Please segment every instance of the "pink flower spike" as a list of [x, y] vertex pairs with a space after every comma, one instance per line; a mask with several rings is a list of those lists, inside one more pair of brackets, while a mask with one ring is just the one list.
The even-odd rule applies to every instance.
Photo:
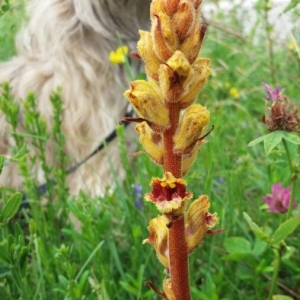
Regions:
[[263, 82], [262, 84], [265, 89], [266, 90], [268, 94], [266, 99], [269, 100], [273, 100], [271, 101], [275, 102], [279, 99], [281, 87], [279, 86], [278, 86], [273, 90], [268, 84]]
[[[268, 213], [286, 213], [290, 202], [291, 194], [290, 188], [283, 188], [282, 184], [280, 183], [276, 183], [278, 184], [273, 184], [272, 189], [272, 193], [271, 195], [267, 195], [264, 197], [264, 201], [266, 202], [269, 207]], [[293, 204], [293, 209], [297, 205], [295, 201]]]

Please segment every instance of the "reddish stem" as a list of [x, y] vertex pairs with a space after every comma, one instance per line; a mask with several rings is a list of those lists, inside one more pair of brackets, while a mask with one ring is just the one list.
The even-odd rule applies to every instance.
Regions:
[[[185, 240], [185, 230], [184, 215], [173, 221], [169, 231], [169, 264], [172, 289], [177, 300], [187, 300], [191, 299], [190, 294], [188, 263], [188, 255], [187, 246]], [[175, 103], [169, 103], [168, 107], [171, 126], [164, 134], [165, 155], [164, 172], [170, 172], [177, 178], [181, 178], [181, 156], [173, 154], [173, 149], [174, 145], [173, 138], [179, 123], [179, 119], [180, 111], [179, 106]]]

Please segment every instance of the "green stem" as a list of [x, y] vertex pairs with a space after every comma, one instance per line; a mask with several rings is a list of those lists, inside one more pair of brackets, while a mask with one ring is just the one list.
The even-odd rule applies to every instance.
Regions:
[[276, 248], [275, 253], [274, 267], [272, 279], [271, 286], [268, 297], [268, 300], [272, 300], [273, 295], [275, 290], [277, 280], [280, 267], [281, 258], [280, 251], [281, 250], [277, 249]]
[[286, 219], [289, 219], [291, 215], [293, 205], [293, 201], [295, 193], [295, 186], [296, 178], [294, 178], [294, 168], [290, 152], [288, 146], [288, 145], [285, 139], [282, 139], [282, 140], [285, 150], [290, 170], [291, 186], [291, 195], [288, 208]]
[[276, 86], [275, 71], [274, 57], [273, 50], [273, 41], [270, 33], [272, 29], [272, 25], [269, 22], [269, 13], [270, 5], [269, 0], [265, 0], [264, 13], [265, 23], [265, 27], [267, 38], [268, 43], [269, 63], [270, 72], [272, 84]]

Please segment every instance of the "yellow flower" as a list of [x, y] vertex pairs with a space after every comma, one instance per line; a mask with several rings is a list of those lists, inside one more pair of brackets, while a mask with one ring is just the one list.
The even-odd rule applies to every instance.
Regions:
[[240, 93], [237, 88], [232, 87], [231, 89], [230, 87], [229, 93], [232, 97], [236, 99], [239, 98], [240, 98]]
[[169, 120], [168, 111], [165, 105], [163, 100], [163, 96], [158, 86], [155, 81], [136, 80], [130, 83], [130, 90], [125, 91], [124, 95], [133, 106], [138, 116], [164, 129], [168, 128], [170, 122]]
[[126, 46], [121, 46], [116, 49], [116, 51], [111, 51], [109, 55], [109, 61], [113, 63], [114, 64], [121, 64], [125, 63], [127, 54], [128, 54], [128, 47]]
[[295, 39], [291, 39], [289, 42], [288, 47], [289, 50], [293, 51], [297, 51], [298, 48], [299, 50], [299, 47]]
[[186, 232], [186, 241], [188, 248], [189, 253], [193, 252], [195, 249], [208, 234], [210, 229], [215, 226], [218, 222], [217, 215], [216, 213], [212, 214], [208, 212], [210, 205], [208, 196], [202, 194], [198, 199], [193, 202], [190, 206], [187, 213], [187, 218], [185, 230]]
[[166, 268], [170, 267], [169, 266], [169, 255], [168, 238], [168, 234], [169, 228], [168, 230], [167, 224], [169, 223], [169, 219], [164, 215], [161, 215], [151, 220], [147, 229], [150, 233], [148, 238], [143, 241], [143, 245], [145, 243], [150, 243], [155, 249], [157, 256], [159, 260], [164, 266]]
[[190, 153], [194, 147], [196, 142], [197, 142], [205, 130], [206, 127], [209, 122], [210, 118], [210, 114], [208, 110], [204, 107], [199, 104], [193, 104], [187, 108], [184, 113], [181, 119], [177, 130], [173, 138], [174, 144], [174, 153], [179, 154]]

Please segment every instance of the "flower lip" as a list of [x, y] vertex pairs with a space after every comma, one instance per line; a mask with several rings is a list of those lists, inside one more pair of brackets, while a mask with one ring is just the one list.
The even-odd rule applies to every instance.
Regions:
[[186, 192], [186, 183], [183, 179], [179, 178], [175, 178], [170, 172], [166, 172], [162, 179], [157, 178], [153, 178], [151, 182], [152, 188], [152, 192], [145, 195], [145, 200], [153, 203], [157, 206], [158, 210], [164, 213], [170, 213], [171, 211], [178, 210], [177, 212], [181, 212], [184, 208], [184, 204], [188, 199], [192, 198], [192, 193]]
[[164, 200], [170, 201], [174, 198], [180, 197], [183, 198], [187, 195], [186, 190], [186, 184], [184, 180], [174, 178], [172, 174], [168, 172], [167, 172], [163, 178], [161, 179], [154, 179], [152, 183], [153, 189], [152, 193], [154, 198], [158, 201], [166, 201]]

